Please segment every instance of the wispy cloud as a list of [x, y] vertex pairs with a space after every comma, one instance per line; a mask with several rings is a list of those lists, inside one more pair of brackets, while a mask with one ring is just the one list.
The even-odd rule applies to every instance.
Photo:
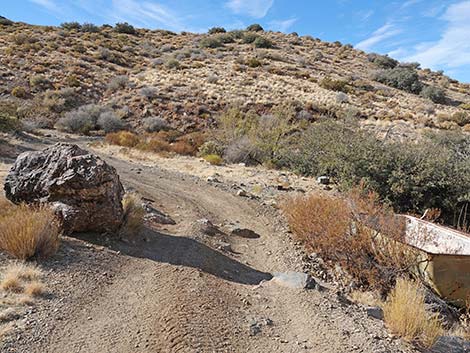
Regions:
[[166, 8], [166, 7], [155, 2], [130, 0], [113, 0], [111, 12], [109, 13], [109, 17], [114, 20], [128, 21], [137, 24], [149, 27], [154, 27], [157, 25], [163, 25], [167, 28], [178, 31], [186, 29], [179, 16], [170, 9]]
[[235, 13], [240, 14], [247, 15], [256, 18], [261, 18], [265, 17], [268, 12], [273, 5], [274, 0], [229, 0], [226, 4], [227, 7]]
[[388, 23], [383, 26], [372, 33], [370, 37], [356, 44], [356, 48], [366, 51], [369, 50], [376, 45], [380, 43], [386, 39], [390, 38], [402, 32], [401, 29], [397, 28], [394, 24]]
[[292, 19], [280, 20], [273, 20], [268, 23], [271, 28], [275, 30], [277, 30], [281, 32], [286, 32], [297, 20], [297, 18], [290, 18]]
[[412, 6], [423, 1], [424, 0], [407, 0], [409, 1], [405, 1], [401, 6], [401, 9], [404, 9]]
[[59, 8], [57, 4], [52, 0], [28, 0], [31, 2], [41, 6], [50, 11], [55, 11], [55, 12], [59, 11]]
[[415, 61], [420, 62], [423, 66], [435, 69], [439, 67], [457, 68], [464, 65], [470, 65], [470, 23], [468, 19], [470, 18], [470, 1], [463, 1], [449, 6], [442, 17], [448, 23], [439, 40], [431, 42], [420, 43], [415, 49], [415, 53], [404, 59], [408, 61]]

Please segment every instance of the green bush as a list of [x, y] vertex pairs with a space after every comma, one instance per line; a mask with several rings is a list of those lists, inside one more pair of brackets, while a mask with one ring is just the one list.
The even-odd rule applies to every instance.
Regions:
[[442, 210], [444, 219], [451, 223], [462, 202], [470, 202], [470, 139], [463, 135], [440, 134], [427, 136], [418, 143], [382, 142], [369, 132], [361, 130], [359, 126], [325, 120], [314, 125], [295, 139], [295, 144], [284, 148], [278, 161], [278, 166], [290, 168], [302, 174], [311, 176], [328, 175], [338, 182], [342, 189], [347, 189], [360, 183], [377, 192], [399, 212], [415, 212], [422, 213], [429, 208], [438, 208]]
[[34, 75], [30, 77], [30, 86], [31, 88], [42, 89], [46, 89], [50, 87], [51, 87], [51, 83], [49, 79], [42, 75]]
[[218, 40], [222, 43], [227, 44], [236, 42], [235, 41], [235, 37], [230, 33], [224, 33], [217, 36], [217, 40]]
[[261, 61], [254, 57], [251, 58], [250, 58], [246, 61], [246, 65], [252, 68], [256, 68], [261, 66], [263, 65]]
[[133, 35], [137, 33], [134, 27], [126, 22], [122, 22], [124, 23], [116, 23], [114, 30], [119, 33], [128, 34]]
[[67, 30], [75, 30], [79, 31], [81, 28], [81, 27], [80, 23], [73, 21], [75, 22], [67, 22], [61, 23], [60, 27]]
[[80, 30], [83, 32], [94, 33], [98, 33], [100, 30], [101, 29], [97, 26], [91, 23], [83, 23]]
[[423, 87], [423, 86], [415, 69], [410, 68], [396, 67], [396, 68], [379, 71], [375, 76], [375, 80], [379, 82], [395, 88], [416, 94], [420, 93]]
[[255, 32], [259, 32], [264, 31], [263, 27], [261, 25], [257, 24], [251, 24], [253, 25], [249, 25], [246, 29], [248, 31]]
[[243, 34], [242, 41], [243, 43], [248, 44], [254, 43], [256, 39], [260, 37], [258, 34], [251, 32], [246, 32]]
[[386, 55], [381, 55], [373, 53], [367, 55], [368, 60], [373, 63], [377, 65], [379, 67], [383, 69], [392, 69], [396, 67], [399, 63], [398, 61]]
[[225, 28], [221, 27], [213, 27], [208, 30], [208, 34], [227, 33], [226, 32]]
[[202, 48], [216, 48], [223, 47], [223, 43], [217, 38], [213, 37], [205, 37], [200, 40], [199, 45]]
[[258, 36], [254, 41], [253, 43], [256, 48], [267, 48], [265, 49], [273, 48], [273, 43], [268, 39], [261, 36]]
[[14, 22], [2, 16], [0, 16], [0, 25], [7, 26], [12, 25]]
[[420, 95], [423, 97], [429, 99], [435, 103], [441, 104], [445, 104], [447, 102], [447, 98], [444, 91], [440, 88], [432, 86], [426, 86], [421, 90]]

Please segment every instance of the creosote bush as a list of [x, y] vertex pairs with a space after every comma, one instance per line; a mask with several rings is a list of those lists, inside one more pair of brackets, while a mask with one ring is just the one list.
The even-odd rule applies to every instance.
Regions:
[[58, 250], [60, 230], [58, 222], [53, 212], [50, 208], [43, 206], [32, 207], [25, 205], [13, 205], [4, 199], [0, 198], [0, 249], [14, 257], [22, 260], [26, 260], [35, 257], [46, 257], [55, 253]]
[[445, 104], [447, 100], [447, 98], [444, 91], [440, 88], [432, 86], [426, 86], [421, 90], [420, 95], [423, 97], [429, 99], [435, 103], [441, 104]]
[[137, 33], [137, 32], [134, 27], [126, 22], [122, 22], [124, 23], [116, 23], [114, 30], [119, 33], [128, 34], [133, 35]]
[[410, 93], [419, 94], [423, 88], [423, 84], [420, 82], [419, 77], [415, 69], [403, 67], [396, 67], [392, 69], [388, 69], [380, 71], [375, 74], [375, 80], [379, 82], [398, 89], [406, 91]]
[[249, 25], [246, 29], [247, 31], [258, 32], [264, 31], [263, 27], [259, 24], [251, 24], [253, 25]]
[[387, 301], [383, 306], [385, 323], [391, 331], [409, 341], [413, 341], [419, 344], [425, 348], [430, 348], [443, 333], [443, 329], [440, 323], [438, 314], [429, 313], [426, 309], [424, 292], [418, 283], [408, 280], [400, 278], [398, 279], [395, 287], [390, 294]]

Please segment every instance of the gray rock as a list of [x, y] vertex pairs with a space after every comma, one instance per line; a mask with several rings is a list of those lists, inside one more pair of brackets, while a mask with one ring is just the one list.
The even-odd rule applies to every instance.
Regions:
[[144, 217], [145, 220], [159, 224], [171, 225], [175, 225], [176, 223], [171, 217], [156, 209], [148, 202], [143, 202], [143, 207], [146, 212], [146, 214]]
[[431, 353], [466, 353], [470, 352], [470, 342], [467, 341], [459, 337], [451, 336], [441, 336], [429, 351]]
[[366, 312], [368, 316], [379, 320], [383, 320], [384, 316], [383, 310], [379, 307], [367, 307], [366, 310]]
[[42, 151], [28, 152], [19, 155], [15, 163], [6, 177], [4, 187], [7, 198], [15, 203], [46, 203], [53, 206], [62, 223], [65, 233], [80, 232], [115, 232], [121, 224], [123, 217], [122, 199], [124, 190], [115, 169], [98, 157], [74, 145], [59, 143]]
[[244, 228], [240, 228], [236, 227], [238, 228], [233, 228], [230, 233], [234, 236], [240, 236], [238, 237], [253, 239], [260, 238], [260, 235], [252, 230]]

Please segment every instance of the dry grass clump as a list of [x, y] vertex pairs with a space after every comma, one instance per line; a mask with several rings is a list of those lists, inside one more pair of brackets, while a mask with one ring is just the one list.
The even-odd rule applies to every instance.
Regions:
[[[414, 254], [409, 253], [408, 248], [398, 241], [401, 234], [399, 225], [395, 223], [395, 218], [389, 215], [388, 210], [379, 206], [375, 194], [370, 194], [359, 196], [351, 194], [350, 199], [339, 198], [321, 194], [313, 194], [306, 196], [295, 197], [285, 201], [281, 207], [288, 220], [291, 229], [297, 238], [302, 241], [309, 251], [315, 251], [325, 260], [334, 265], [338, 264], [352, 276], [357, 285], [372, 289], [378, 289], [386, 294], [393, 286], [397, 276], [410, 268], [415, 260]], [[389, 232], [386, 237], [380, 235], [372, 228], [397, 231], [393, 233]], [[364, 223], [373, 223], [367, 227]]]
[[206, 155], [202, 158], [212, 165], [222, 165], [223, 163], [223, 159], [219, 155], [213, 154], [208, 154], [210, 155]]
[[124, 236], [129, 236], [137, 234], [140, 232], [144, 225], [144, 219], [145, 211], [142, 205], [142, 201], [138, 195], [131, 193], [127, 193], [124, 197], [122, 202], [124, 211], [124, 218], [123, 223], [120, 230], [120, 234]]
[[12, 263], [3, 271], [0, 284], [0, 288], [4, 291], [18, 294], [22, 293], [31, 296], [38, 296], [44, 293], [44, 286], [41, 282], [42, 272], [37, 266], [20, 263]]
[[195, 156], [205, 141], [205, 135], [202, 133], [193, 133], [182, 135], [175, 131], [161, 131], [140, 136], [127, 131], [119, 131], [121, 132], [111, 133], [106, 135], [106, 141], [111, 144], [127, 147], [132, 147], [143, 151], [157, 153], [165, 155], [171, 152], [181, 155]]
[[427, 348], [432, 346], [440, 335], [444, 332], [440, 323], [438, 315], [426, 311], [425, 306], [425, 296], [418, 283], [400, 278], [398, 279], [395, 287], [391, 292], [386, 303], [383, 306], [385, 322], [391, 331], [409, 341], [415, 341]]
[[59, 243], [60, 228], [54, 213], [50, 208], [42, 206], [34, 207], [30, 207], [26, 205], [14, 205], [10, 204], [5, 200], [0, 201], [2, 207], [0, 213], [0, 249], [21, 260], [26, 260], [36, 256], [41, 257], [46, 257], [55, 253], [58, 249]]
[[127, 131], [120, 131], [118, 132], [110, 133], [106, 135], [105, 139], [107, 143], [125, 147], [135, 147], [140, 142], [140, 138], [135, 134]]

